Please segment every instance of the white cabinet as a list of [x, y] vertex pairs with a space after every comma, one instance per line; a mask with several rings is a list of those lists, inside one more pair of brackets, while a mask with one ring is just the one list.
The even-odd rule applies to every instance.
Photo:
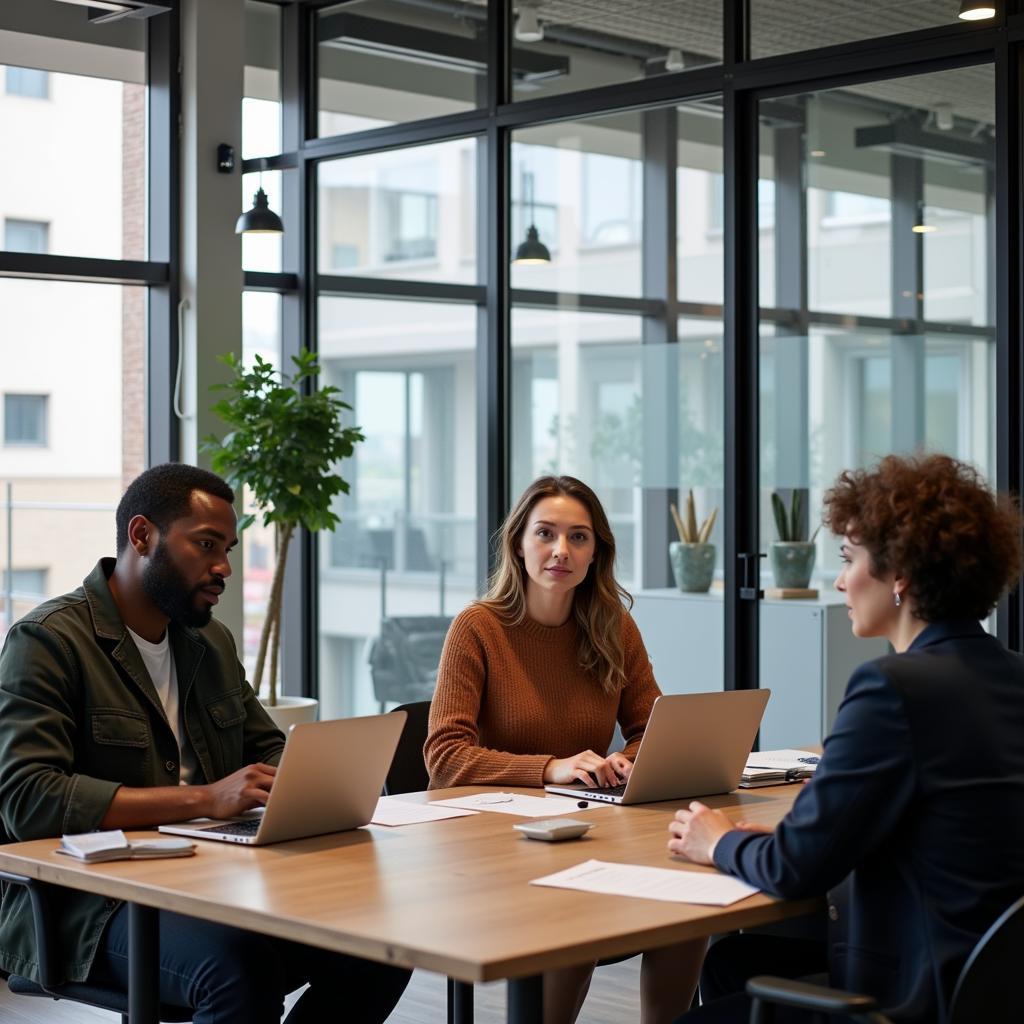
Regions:
[[[888, 643], [881, 638], [860, 639], [853, 636], [842, 595], [828, 594], [813, 600], [764, 600], [760, 602], [760, 686], [772, 689], [760, 736], [761, 747], [767, 749], [804, 745], [820, 741], [827, 734], [851, 674], [858, 665], [888, 652]], [[685, 594], [673, 589], [644, 590], [636, 594], [633, 614], [648, 650], [659, 685], [665, 693], [703, 692], [722, 689], [724, 678], [723, 603], [721, 593]]]

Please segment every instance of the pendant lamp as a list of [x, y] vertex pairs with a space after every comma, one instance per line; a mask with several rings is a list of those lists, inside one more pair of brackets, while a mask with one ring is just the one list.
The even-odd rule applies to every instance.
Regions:
[[524, 200], [528, 200], [530, 219], [530, 225], [527, 231], [526, 238], [518, 247], [512, 263], [521, 265], [551, 263], [551, 255], [547, 246], [540, 240], [539, 233], [535, 225], [535, 214], [533, 192], [533, 174], [524, 171], [522, 177], [522, 192]]

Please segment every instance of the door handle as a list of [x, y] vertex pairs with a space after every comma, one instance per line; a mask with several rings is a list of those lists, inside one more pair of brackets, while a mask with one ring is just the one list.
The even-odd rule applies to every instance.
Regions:
[[742, 583], [739, 589], [740, 600], [758, 601], [764, 597], [764, 592], [760, 587], [760, 559], [765, 558], [765, 553], [749, 552], [737, 554], [738, 559], [743, 563]]

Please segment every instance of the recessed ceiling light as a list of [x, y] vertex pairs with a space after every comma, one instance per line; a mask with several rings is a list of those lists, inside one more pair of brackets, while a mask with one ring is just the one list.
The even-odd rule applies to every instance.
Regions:
[[972, 21], [991, 19], [995, 17], [996, 11], [994, 0], [962, 0], [958, 16], [961, 20]]
[[920, 224], [913, 225], [911, 229], [913, 233], [922, 234], [932, 233], [938, 230], [936, 225]]
[[935, 104], [934, 109], [936, 127], [942, 131], [951, 131], [954, 127], [954, 116], [952, 103], [946, 102], [940, 102]]
[[810, 151], [810, 156], [816, 158], [821, 158], [826, 156], [826, 151], [819, 149], [815, 149]]
[[78, 6], [90, 7], [100, 9], [117, 12], [128, 12], [134, 9], [131, 4], [115, 2], [112, 0], [58, 0], [61, 2]]
[[525, 5], [520, 8], [518, 17], [516, 21], [514, 34], [517, 41], [530, 43], [543, 41], [544, 36], [543, 27], [540, 23], [538, 13], [535, 7]]

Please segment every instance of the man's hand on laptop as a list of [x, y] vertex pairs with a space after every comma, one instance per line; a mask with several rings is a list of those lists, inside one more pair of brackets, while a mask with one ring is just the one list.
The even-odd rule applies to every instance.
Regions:
[[579, 781], [590, 787], [605, 787], [618, 785], [625, 780], [632, 769], [631, 763], [622, 754], [616, 753], [604, 759], [590, 749], [567, 758], [550, 760], [544, 768], [543, 782], [564, 785]]
[[259, 763], [247, 766], [205, 787], [209, 805], [202, 816], [213, 818], [228, 818], [236, 816], [257, 806], [265, 805], [277, 770], [275, 766]]
[[150, 787], [122, 787], [117, 790], [100, 824], [100, 829], [131, 829], [178, 822], [197, 817], [229, 818], [266, 803], [276, 772], [275, 766], [259, 763], [249, 765], [209, 785]]

